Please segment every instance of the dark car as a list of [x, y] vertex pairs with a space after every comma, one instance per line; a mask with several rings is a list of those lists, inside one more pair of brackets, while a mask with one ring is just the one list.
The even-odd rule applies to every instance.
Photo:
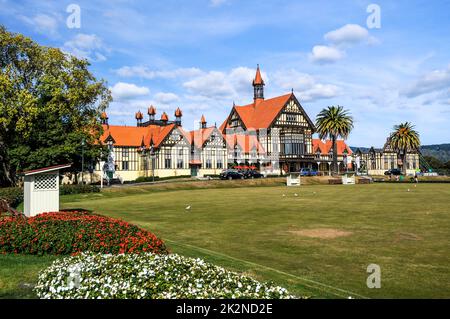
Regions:
[[393, 175], [397, 176], [398, 175], [402, 175], [402, 173], [400, 169], [391, 169], [387, 171], [385, 171], [384, 175]]
[[230, 180], [235, 179], [243, 179], [245, 178], [244, 174], [243, 174], [236, 170], [232, 169], [229, 169], [222, 171], [220, 175], [219, 174], [220, 179], [226, 179]]
[[245, 178], [250, 179], [260, 178], [264, 178], [264, 175], [259, 172], [255, 170], [248, 170], [243, 173]]
[[302, 168], [300, 171], [300, 176], [317, 176], [318, 174], [318, 172], [310, 168]]

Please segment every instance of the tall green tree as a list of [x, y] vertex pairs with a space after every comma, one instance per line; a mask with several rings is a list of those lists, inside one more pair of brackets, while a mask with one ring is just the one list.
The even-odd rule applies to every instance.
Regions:
[[406, 122], [394, 126], [394, 130], [390, 137], [390, 146], [396, 151], [402, 162], [402, 171], [405, 175], [407, 167], [406, 165], [407, 153], [410, 151], [417, 151], [420, 146], [420, 137], [418, 131], [414, 130], [414, 126], [410, 122]]
[[23, 35], [8, 32], [4, 27], [0, 25], [0, 186], [6, 186], [15, 184], [18, 172], [39, 167], [71, 162], [75, 171], [79, 171], [81, 167], [82, 140], [85, 141], [84, 151], [87, 164], [99, 156], [102, 150], [97, 144], [102, 131], [99, 120], [100, 114], [108, 105], [111, 100], [111, 95], [104, 81], [98, 81], [88, 70], [89, 64], [87, 60], [82, 60], [64, 53], [58, 49], [41, 46]]
[[337, 145], [336, 141], [339, 138], [347, 139], [350, 133], [354, 126], [353, 123], [353, 119], [350, 115], [348, 110], [344, 110], [343, 106], [329, 106], [321, 111], [317, 116], [316, 121], [316, 126], [318, 134], [320, 139], [329, 139], [332, 141], [333, 149], [333, 172], [338, 172], [337, 153]]

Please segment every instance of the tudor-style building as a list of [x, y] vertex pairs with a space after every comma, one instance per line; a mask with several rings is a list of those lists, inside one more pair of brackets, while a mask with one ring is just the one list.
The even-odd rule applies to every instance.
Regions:
[[409, 175], [414, 175], [420, 168], [420, 158], [419, 153], [415, 150], [407, 150], [406, 163], [403, 163], [401, 158], [398, 155], [396, 151], [391, 148], [390, 143], [390, 138], [387, 138], [386, 142], [382, 148], [376, 148], [372, 147], [367, 151], [362, 151], [358, 148], [355, 152], [355, 156], [358, 160], [360, 162], [359, 167], [360, 172], [370, 175], [382, 175], [390, 169], [402, 169], [403, 165], [406, 165], [406, 173]]
[[[254, 166], [265, 174], [283, 174], [289, 172], [297, 172], [304, 167], [314, 168], [323, 173], [329, 173], [333, 155], [331, 141], [312, 140], [312, 136], [316, 129], [310, 118], [293, 92], [276, 97], [266, 99], [264, 95], [264, 82], [258, 65], [253, 83], [254, 98], [252, 103], [240, 106], [233, 103], [230, 113], [220, 127], [212, 126], [208, 127], [205, 117], [201, 119], [199, 128], [190, 132], [182, 129], [182, 111], [178, 107], [174, 113], [175, 118], [172, 122], [164, 111], [157, 120], [155, 107], [150, 106], [147, 111], [148, 119], [144, 121], [144, 114], [139, 111], [134, 115], [138, 124], [134, 127], [109, 125], [106, 113], [101, 115], [104, 132], [101, 138], [101, 143], [107, 144], [109, 149], [108, 160], [96, 165], [94, 182], [104, 174], [126, 181], [132, 181], [139, 177], [198, 176], [217, 175], [225, 168], [245, 165]], [[337, 153], [340, 170], [357, 170], [371, 174], [383, 174], [385, 170], [399, 167], [403, 165], [387, 142], [382, 150], [372, 148], [366, 153], [359, 151], [353, 152], [344, 141], [337, 141]], [[419, 168], [419, 154], [412, 152], [408, 152], [406, 164], [409, 175]]]
[[116, 178], [122, 181], [132, 181], [140, 177], [196, 176], [217, 175], [227, 166], [227, 146], [224, 138], [216, 127], [208, 127], [204, 116], [202, 116], [201, 127], [197, 130], [188, 132], [183, 129], [181, 121], [182, 112], [179, 108], [174, 112], [175, 120], [170, 122], [168, 114], [163, 112], [160, 119], [156, 119], [156, 109], [152, 105], [148, 109], [149, 120], [145, 122], [143, 113], [139, 111], [135, 114], [137, 126], [121, 126], [109, 125], [107, 116], [105, 112], [101, 115], [101, 119], [104, 132], [100, 139], [102, 143], [108, 145], [109, 152], [107, 161], [98, 163], [95, 168], [93, 182], [99, 180], [101, 175]]
[[235, 135], [246, 134], [255, 135], [265, 154], [259, 160], [263, 171], [268, 167], [279, 167], [283, 172], [298, 171], [303, 167], [310, 166], [314, 163], [314, 156], [312, 144], [312, 135], [315, 131], [315, 126], [296, 97], [293, 92], [280, 96], [268, 99], [264, 98], [264, 88], [265, 84], [262, 78], [260, 70], [258, 65], [253, 85], [254, 89], [254, 99], [253, 103], [241, 106], [233, 105], [229, 115], [221, 126], [221, 131], [224, 135], [237, 134]]

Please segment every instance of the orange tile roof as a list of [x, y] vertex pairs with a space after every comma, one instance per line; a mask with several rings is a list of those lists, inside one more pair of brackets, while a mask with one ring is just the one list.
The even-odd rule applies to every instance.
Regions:
[[[286, 104], [293, 95], [292, 93], [291, 93], [277, 97], [263, 100], [256, 104], [254, 103], [243, 106], [234, 106], [234, 111], [235, 109], [244, 124], [246, 129], [254, 128], [256, 129], [265, 128], [269, 127]], [[227, 119], [225, 123], [220, 128], [227, 128]]]
[[140, 147], [143, 143], [146, 147], [150, 147], [151, 142], [153, 142], [155, 148], [159, 147], [164, 140], [170, 133], [175, 126], [174, 123], [166, 126], [151, 125], [144, 127], [122, 126], [107, 125], [103, 125], [104, 132], [100, 139], [104, 144], [106, 140], [110, 135], [114, 140], [116, 146], [129, 146]]
[[[324, 155], [329, 153], [332, 152], [332, 141], [330, 140], [323, 141], [319, 139], [313, 139], [312, 141], [313, 149], [313, 153], [316, 153], [320, 149], [320, 153]], [[350, 155], [353, 153], [352, 151], [345, 142], [344, 140], [338, 140], [336, 141], [337, 147], [337, 152], [340, 157], [344, 154], [344, 150], [347, 150], [347, 154]]]
[[[202, 148], [203, 145], [211, 135], [213, 131], [217, 128], [213, 126], [212, 127], [191, 131], [190, 132], [190, 137], [191, 145], [193, 141], [195, 147], [200, 148]], [[221, 134], [220, 132], [217, 133]]]
[[[225, 132], [225, 128], [229, 128], [228, 121], [234, 109], [237, 112], [244, 125], [244, 129], [254, 129], [269, 128], [287, 103], [291, 98], [295, 99], [300, 104], [292, 92], [284, 95], [264, 100], [260, 99], [250, 104], [242, 106], [233, 106], [232, 110], [227, 118], [220, 127], [221, 132]], [[313, 123], [309, 118], [305, 111], [303, 109], [303, 114], [305, 118], [309, 123], [311, 127], [315, 127]]]

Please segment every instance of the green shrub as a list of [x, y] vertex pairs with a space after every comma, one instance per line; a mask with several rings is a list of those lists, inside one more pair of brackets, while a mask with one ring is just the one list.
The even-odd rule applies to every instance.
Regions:
[[294, 298], [286, 290], [271, 283], [261, 283], [251, 278], [208, 263], [200, 259], [189, 258], [174, 254], [164, 255], [157, 255], [149, 253], [139, 254], [101, 255], [101, 254], [84, 253], [79, 255], [57, 260], [48, 268], [41, 272], [35, 290], [39, 298], [50, 299], [94, 299], [98, 298], [107, 299], [188, 299], [223, 298], [272, 299]]
[[135, 181], [135, 183], [140, 183], [147, 182], [158, 181], [159, 179], [159, 177], [157, 176], [153, 177], [155, 178], [151, 177], [138, 177]]
[[100, 192], [100, 188], [98, 186], [94, 185], [74, 184], [76, 185], [61, 185], [60, 188], [60, 195], [80, 194], [85, 193], [96, 193]]
[[8, 204], [12, 207], [16, 208], [23, 200], [23, 189], [18, 187], [11, 187], [9, 188], [0, 188], [0, 199], [2, 199], [6, 200]]
[[185, 178], [189, 178], [192, 176], [188, 175], [180, 175], [178, 176], [173, 176], [163, 177], [155, 176], [154, 178], [152, 177], [139, 177], [133, 182], [138, 183], [148, 182], [159, 181], [169, 180], [176, 179]]

